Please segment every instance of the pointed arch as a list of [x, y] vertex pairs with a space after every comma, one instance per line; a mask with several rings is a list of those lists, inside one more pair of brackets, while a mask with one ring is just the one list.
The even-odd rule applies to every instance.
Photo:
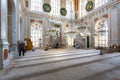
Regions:
[[36, 47], [40, 47], [43, 46], [39, 44], [43, 43], [39, 41], [42, 41], [42, 21], [40, 20], [36, 20], [32, 22], [31, 23], [31, 41], [33, 42], [33, 46]]
[[108, 47], [108, 33], [109, 29], [108, 20], [103, 18], [104, 19], [100, 19], [96, 21], [95, 26], [95, 34], [96, 32], [95, 41], [95, 46], [98, 47], [96, 46]]

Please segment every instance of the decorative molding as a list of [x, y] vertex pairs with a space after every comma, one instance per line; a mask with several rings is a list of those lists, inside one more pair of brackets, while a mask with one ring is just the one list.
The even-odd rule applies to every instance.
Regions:
[[94, 20], [94, 24], [98, 19], [100, 18], [95, 18]]
[[30, 19], [30, 23], [32, 23], [36, 21], [34, 19]]
[[54, 24], [55, 29], [56, 28], [60, 28], [60, 25], [58, 24]]
[[42, 23], [44, 22], [40, 20], [39, 19], [39, 23], [43, 24]]
[[108, 18], [108, 12], [107, 14], [105, 14], [101, 17], [105, 18]]

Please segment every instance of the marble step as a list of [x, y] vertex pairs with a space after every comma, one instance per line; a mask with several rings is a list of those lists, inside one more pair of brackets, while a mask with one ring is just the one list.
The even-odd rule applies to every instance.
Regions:
[[41, 52], [40, 50], [32, 51], [28, 51], [26, 52], [27, 56], [24, 57], [31, 57], [29, 56], [34, 57], [40, 55], [44, 55], [42, 56], [46, 55], [57, 54], [65, 54], [72, 53], [81, 52], [79, 53], [83, 52], [87, 53], [85, 52], [91, 52], [98, 51], [100, 50], [92, 49], [87, 50], [83, 49], [77, 49], [79, 50], [76, 49], [74, 50], [67, 51], [69, 50], [61, 51], [62, 50], [54, 51], [43, 51]]
[[104, 60], [108, 60], [108, 61], [113, 58], [119, 58], [120, 56], [120, 54], [112, 54], [108, 55], [110, 54], [106, 54], [104, 55], [100, 55], [94, 56], [83, 58], [76, 59], [74, 60], [75, 59], [72, 60], [60, 62], [50, 63], [42, 65], [38, 65], [32, 66], [14, 68], [12, 70], [9, 74], [7, 74], [4, 76], [3, 77], [7, 79], [9, 78], [9, 80], [22, 78], [23, 77], [28, 77], [38, 75], [40, 75], [53, 72], [69, 68], [79, 66], [86, 65], [91, 63], [103, 61], [104, 63]]
[[93, 53], [81, 54], [75, 54], [69, 55], [71, 54], [67, 55], [60, 55], [62, 56], [58, 55], [60, 56], [54, 56], [56, 55], [52, 56], [46, 57], [39, 58], [39, 56], [36, 60], [35, 58], [27, 59], [24, 61], [25, 60], [14, 62], [15, 67], [25, 67], [30, 66], [39, 65], [51, 63], [59, 62], [63, 61], [76, 60], [82, 58], [93, 56], [95, 56], [99, 54], [99, 53], [94, 52], [96, 53], [91, 52]]
[[33, 54], [36, 56], [27, 56], [26, 58], [26, 56], [19, 59], [15, 60], [16, 62], [23, 61], [33, 60], [42, 59], [48, 58], [59, 57], [68, 56], [79, 55], [84, 54], [97, 53], [99, 54], [101, 52], [98, 50], [94, 51], [90, 51], [86, 52], [72, 52], [70, 53], [64, 52], [57, 54], [40, 54], [42, 55], [38, 54]]
[[30, 77], [30, 75], [22, 77], [22, 79], [20, 78], [21, 77], [17, 78], [17, 79], [24, 80], [119, 80], [120, 78], [120, 57], [115, 57], [113, 58], [104, 60], [97, 62], [92, 63], [84, 65], [78, 66], [67, 68], [62, 69], [55, 71], [53, 71], [46, 73], [39, 74], [39, 73], [32, 74]]

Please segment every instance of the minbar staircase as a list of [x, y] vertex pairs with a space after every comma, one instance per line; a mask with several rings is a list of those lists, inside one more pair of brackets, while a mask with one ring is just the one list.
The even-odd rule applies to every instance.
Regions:
[[75, 38], [75, 43], [81, 47], [79, 48], [87, 48], [87, 46], [84, 39], [81, 37], [80, 33], [78, 33]]

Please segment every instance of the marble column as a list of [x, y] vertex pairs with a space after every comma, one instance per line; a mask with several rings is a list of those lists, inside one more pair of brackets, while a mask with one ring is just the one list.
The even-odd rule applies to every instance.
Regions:
[[44, 16], [43, 21], [42, 34], [42, 36], [43, 48], [47, 45], [48, 45], [47, 42], [47, 37], [46, 39], [47, 34], [46, 36], [47, 30], [50, 24], [49, 20], [45, 17]]
[[8, 47], [7, 34], [7, 26], [8, 28], [7, 23], [7, 0], [0, 0], [0, 69], [2, 69], [6, 67], [9, 63], [8, 54]]
[[22, 22], [21, 21], [20, 32], [20, 40], [23, 41], [24, 41], [24, 33], [25, 21], [25, 17], [24, 14], [21, 20]]

